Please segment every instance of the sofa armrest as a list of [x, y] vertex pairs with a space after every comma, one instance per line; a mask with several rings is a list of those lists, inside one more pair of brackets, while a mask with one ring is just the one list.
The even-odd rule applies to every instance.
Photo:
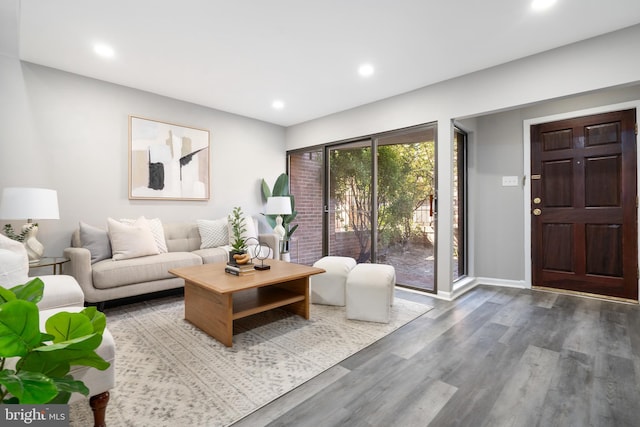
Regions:
[[84, 294], [81, 288], [75, 279], [69, 275], [44, 275], [38, 277], [44, 282], [44, 292], [41, 300], [37, 303], [39, 310], [45, 310], [57, 308], [72, 307], [82, 307], [84, 304]]
[[64, 250], [64, 256], [70, 260], [70, 262], [63, 265], [64, 273], [74, 277], [84, 292], [85, 298], [90, 301], [90, 296], [94, 294], [94, 289], [92, 275], [91, 254], [88, 249], [79, 247], [69, 247]]
[[273, 233], [268, 233], [264, 234], [259, 234], [258, 239], [261, 243], [267, 244], [272, 250], [272, 256], [271, 258], [279, 260], [280, 258], [280, 248], [279, 239], [277, 235]]

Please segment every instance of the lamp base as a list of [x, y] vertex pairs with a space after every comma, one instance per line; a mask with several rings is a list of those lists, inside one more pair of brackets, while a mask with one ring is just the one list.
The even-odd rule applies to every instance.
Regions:
[[253, 269], [258, 270], [268, 270], [272, 267], [269, 265], [257, 265], [253, 267], [255, 268]]
[[27, 252], [30, 264], [34, 264], [39, 262], [42, 257], [44, 253], [44, 246], [38, 241], [36, 237], [38, 232], [38, 228], [37, 224], [28, 223], [22, 226], [22, 230], [26, 233], [24, 241], [24, 245]]

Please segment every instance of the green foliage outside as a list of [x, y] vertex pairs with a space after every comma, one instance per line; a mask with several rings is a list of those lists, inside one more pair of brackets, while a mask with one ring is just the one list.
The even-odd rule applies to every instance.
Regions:
[[[0, 286], [0, 403], [19, 404], [62, 404], [67, 403], [72, 393], [77, 392], [88, 395], [89, 391], [82, 381], [74, 380], [69, 373], [72, 366], [80, 365], [105, 370], [111, 365], [95, 352], [102, 341], [102, 335], [106, 326], [106, 317], [94, 307], [88, 307], [78, 313], [60, 312], [48, 318], [45, 325], [46, 333], [40, 332], [39, 317], [40, 313], [36, 303], [42, 299], [44, 285], [41, 279], [36, 278], [27, 283], [8, 289]], [[15, 368], [11, 369], [7, 368], [7, 361], [10, 357], [16, 360]]]
[[[378, 237], [380, 245], [384, 247], [397, 244], [406, 245], [412, 238], [421, 236], [422, 231], [414, 224], [413, 217], [415, 210], [429, 203], [429, 195], [434, 193], [434, 178], [435, 170], [434, 157], [435, 143], [412, 143], [410, 144], [386, 145], [378, 147], [377, 155], [378, 181], [377, 186]], [[365, 261], [369, 259], [371, 211], [372, 175], [371, 147], [333, 150], [330, 159], [330, 197], [336, 208], [343, 208], [348, 218], [349, 230], [355, 232], [360, 248], [359, 261]]]

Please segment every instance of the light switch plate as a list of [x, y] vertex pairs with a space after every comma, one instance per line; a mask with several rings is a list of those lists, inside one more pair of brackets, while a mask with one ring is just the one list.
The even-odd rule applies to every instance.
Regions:
[[502, 179], [502, 186], [518, 186], [519, 184], [519, 177], [517, 176], [503, 176]]

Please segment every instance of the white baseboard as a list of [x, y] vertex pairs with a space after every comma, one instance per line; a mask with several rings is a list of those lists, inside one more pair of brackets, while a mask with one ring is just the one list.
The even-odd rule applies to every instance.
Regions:
[[439, 291], [433, 296], [439, 299], [450, 301], [454, 300], [469, 291], [480, 285], [485, 285], [524, 289], [530, 288], [525, 281], [480, 277], [468, 277], [454, 283], [452, 292], [447, 292]]
[[492, 278], [480, 277], [475, 278], [476, 285], [489, 285], [514, 288], [523, 289], [530, 288], [524, 280], [511, 280]]

